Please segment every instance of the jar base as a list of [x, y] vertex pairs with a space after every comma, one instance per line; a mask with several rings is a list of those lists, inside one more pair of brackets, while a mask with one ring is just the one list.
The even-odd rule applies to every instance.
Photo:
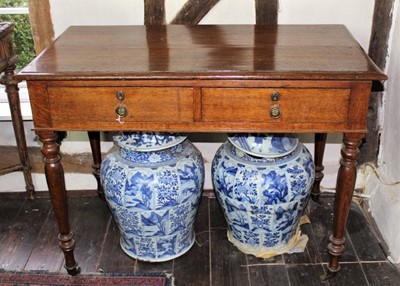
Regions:
[[[174, 255], [166, 257], [160, 258], [154, 258], [142, 257], [135, 254], [126, 248], [125, 247], [123, 242], [123, 238], [121, 236], [120, 240], [120, 244], [121, 248], [124, 252], [126, 254], [131, 257], [140, 261], [153, 263], [169, 261], [181, 256], [190, 250], [194, 244], [195, 240], [195, 239], [185, 248], [183, 249], [178, 253]], [[192, 236], [195, 237], [195, 235]]]
[[255, 246], [243, 243], [234, 238], [233, 234], [229, 229], [227, 232], [227, 236], [229, 241], [238, 249], [242, 252], [246, 254], [254, 255], [255, 257], [267, 259], [268, 258], [287, 253], [295, 253], [304, 252], [306, 246], [308, 241], [308, 236], [301, 233], [300, 227], [298, 227], [295, 233], [288, 243], [283, 244], [279, 244], [272, 247], [259, 246]]

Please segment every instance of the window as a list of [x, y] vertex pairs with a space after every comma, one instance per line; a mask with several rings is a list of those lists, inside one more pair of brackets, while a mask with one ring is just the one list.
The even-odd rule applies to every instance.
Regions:
[[35, 52], [30, 21], [29, 17], [28, 0], [0, 0], [0, 22], [11, 22], [15, 23], [14, 34], [14, 48], [16, 53], [19, 57], [19, 61], [17, 63], [17, 70], [19, 70], [28, 64], [35, 56]]
[[[35, 56], [34, 44], [32, 34], [30, 21], [29, 17], [28, 0], [0, 0], [0, 22], [12, 22], [15, 24], [14, 31], [14, 48], [16, 53], [19, 57], [16, 70], [17, 71], [27, 65]], [[24, 120], [31, 120], [31, 110], [25, 82], [21, 82], [19, 85], [20, 91], [19, 93], [20, 97], [21, 112]], [[11, 119], [11, 117], [5, 90], [2, 86], [0, 89], [0, 121], [6, 120], [7, 121]]]

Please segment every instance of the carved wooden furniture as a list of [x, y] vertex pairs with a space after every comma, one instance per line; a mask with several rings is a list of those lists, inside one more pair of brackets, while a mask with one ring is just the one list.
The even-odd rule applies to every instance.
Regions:
[[14, 72], [18, 58], [14, 51], [13, 44], [13, 39], [14, 23], [2, 22], [0, 25], [0, 74], [2, 74], [0, 81], [1, 84], [5, 85], [7, 95], [10, 109], [13, 127], [15, 135], [20, 162], [19, 164], [5, 168], [0, 170], [0, 175], [1, 175], [16, 171], [23, 171], [26, 187], [27, 194], [29, 198], [33, 199], [35, 195], [34, 186], [32, 182], [31, 169], [29, 160], [23, 123], [20, 106], [20, 102], [18, 90], [18, 82], [14, 78]]
[[358, 146], [366, 131], [365, 125], [372, 81], [386, 78], [370, 60], [344, 26], [329, 25], [261, 26], [179, 26], [130, 26], [70, 27], [54, 44], [21, 72], [17, 78], [27, 80], [36, 132], [43, 143], [45, 169], [52, 201], [60, 232], [58, 237], [66, 260], [66, 268], [70, 274], [76, 274], [78, 268], [74, 256], [74, 242], [69, 223], [63, 169], [56, 139], [56, 132], [66, 130], [89, 131], [95, 157], [99, 161], [99, 131], [119, 131], [126, 130], [200, 132], [317, 132], [317, 174], [317, 178], [322, 178], [322, 156], [327, 132], [340, 132], [344, 134], [341, 164], [338, 174], [333, 233], [328, 247], [331, 257], [329, 268], [332, 272], [339, 271], [339, 257], [344, 253], [344, 231], [356, 177], [356, 160], [359, 154]]

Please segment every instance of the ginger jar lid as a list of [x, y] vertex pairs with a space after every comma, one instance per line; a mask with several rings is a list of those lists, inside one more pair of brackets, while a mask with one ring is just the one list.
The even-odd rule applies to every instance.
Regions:
[[275, 158], [284, 156], [294, 151], [298, 144], [298, 137], [294, 134], [266, 133], [238, 133], [236, 134], [232, 134], [228, 136], [228, 140], [237, 148], [250, 155], [258, 157], [269, 158]]
[[122, 148], [128, 149], [133, 151], [142, 152], [156, 151], [166, 149], [177, 145], [185, 140], [187, 136], [183, 134], [178, 133], [158, 132], [122, 132], [114, 136], [114, 141], [116, 145]]

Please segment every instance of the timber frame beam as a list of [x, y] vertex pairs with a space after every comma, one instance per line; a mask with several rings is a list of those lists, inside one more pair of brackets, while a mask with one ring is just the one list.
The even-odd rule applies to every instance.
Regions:
[[54, 32], [53, 25], [50, 12], [50, 5], [49, 0], [29, 0], [29, 13], [36, 54], [40, 53], [52, 43], [54, 39]]

